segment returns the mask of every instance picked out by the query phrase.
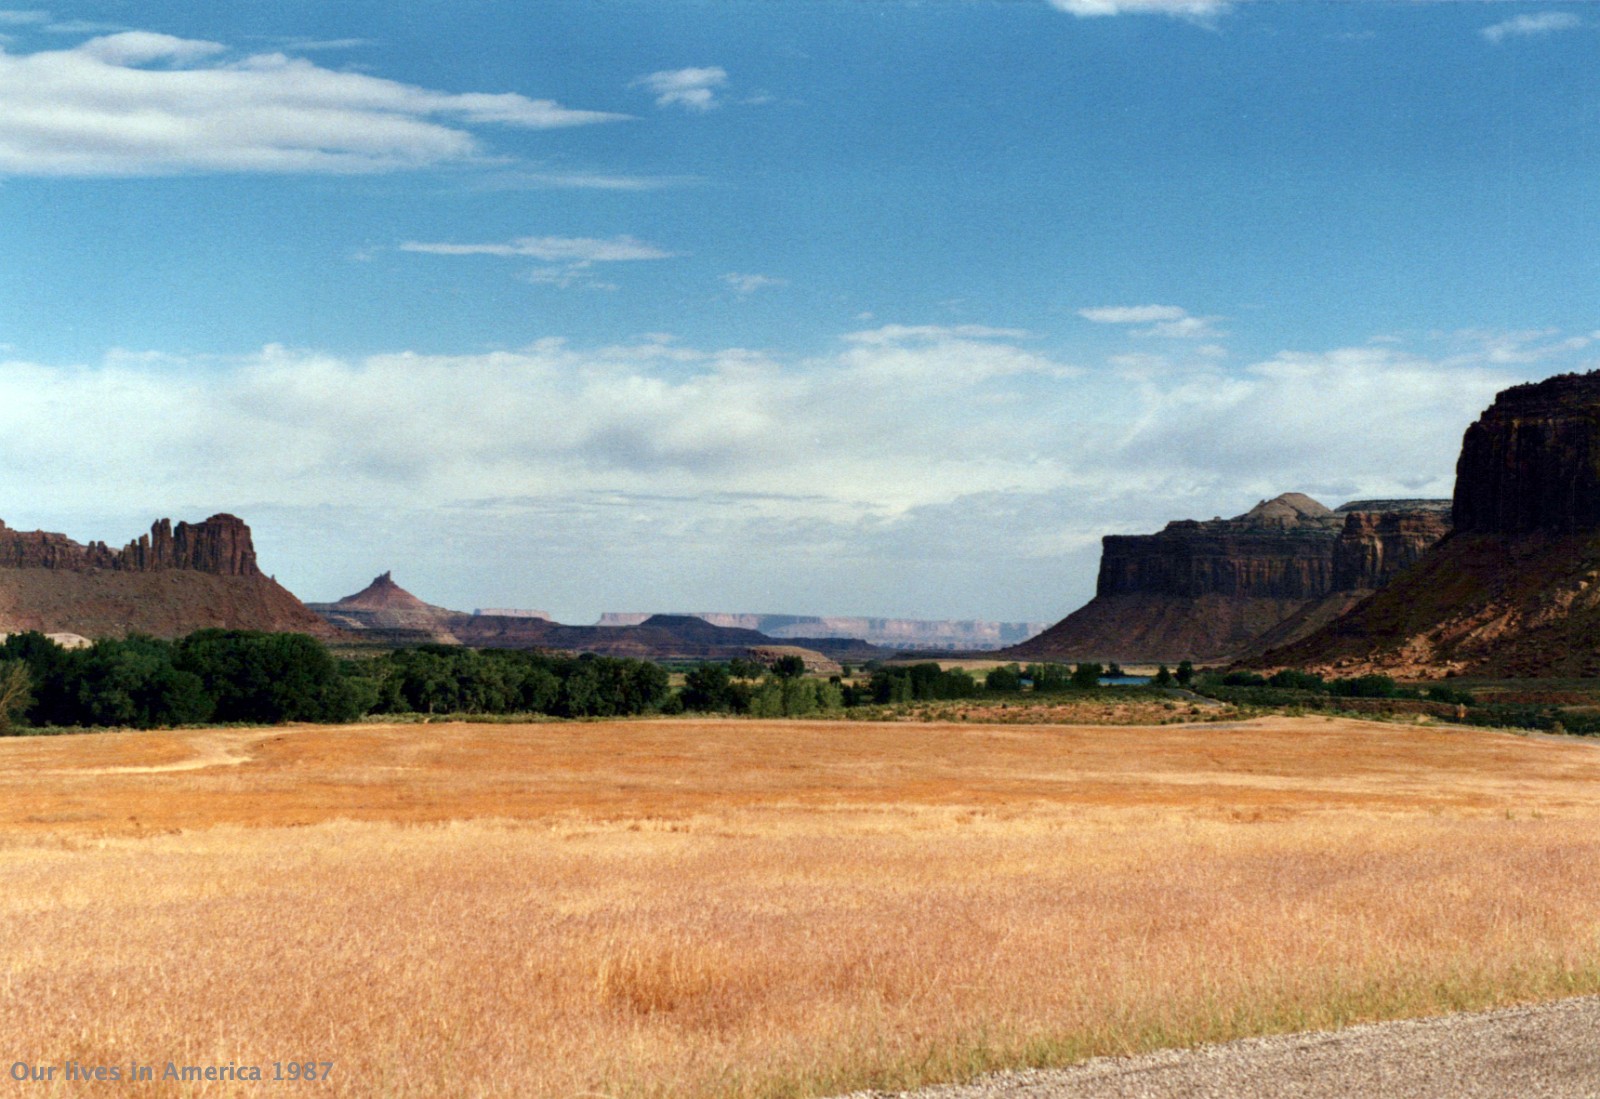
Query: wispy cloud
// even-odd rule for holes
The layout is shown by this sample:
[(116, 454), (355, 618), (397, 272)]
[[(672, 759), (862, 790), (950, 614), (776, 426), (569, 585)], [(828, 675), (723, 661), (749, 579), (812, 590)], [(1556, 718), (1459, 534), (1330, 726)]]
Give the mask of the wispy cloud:
[(1573, 29), (1583, 26), (1583, 20), (1577, 15), (1566, 12), (1545, 12), (1519, 15), (1484, 28), (1480, 33), (1491, 42), (1498, 43), (1509, 37), (1536, 37)]
[(535, 268), (523, 275), (529, 282), (566, 288), (580, 284), (591, 289), (615, 290), (617, 285), (592, 279), (588, 273), (598, 264), (669, 259), (675, 254), (631, 236), (623, 235), (609, 238), (524, 237), (505, 242), (477, 243), (437, 243), (409, 241), (399, 245), (401, 251), (448, 256), (487, 256), (537, 259), (553, 266)]
[(1184, 308), (1167, 305), (1140, 305), (1136, 306), (1114, 306), (1087, 308), (1078, 311), (1079, 315), (1095, 323), (1121, 325), (1145, 325), (1150, 326), (1136, 330), (1136, 334), (1178, 339), (1211, 339), (1223, 335), (1213, 325), (1220, 318), (1191, 316)]
[(847, 333), (843, 338), (852, 343), (870, 345), (883, 345), (913, 343), (938, 343), (956, 340), (1022, 340), (1028, 337), (1026, 330), (976, 325), (960, 325), (952, 326), (888, 324), (875, 329)]
[(1051, 6), (1080, 18), (1103, 17), (1127, 14), (1161, 14), (1207, 25), (1218, 16), (1227, 13), (1237, 0), (1049, 0)]
[(707, 111), (719, 105), (716, 92), (727, 83), (728, 75), (720, 66), (654, 72), (638, 78), (629, 86), (642, 87), (654, 95), (658, 107), (676, 106), (695, 111)]
[(1118, 306), (1085, 308), (1078, 311), (1080, 316), (1097, 323), (1120, 324), (1141, 324), (1176, 321), (1187, 317), (1187, 311), (1180, 307), (1161, 305), (1143, 305), (1139, 306)]
[(720, 276), (720, 280), (741, 297), (748, 296), (764, 289), (786, 286), (788, 280), (757, 274), (728, 273)]
[(525, 256), (543, 260), (591, 263), (663, 259), (673, 255), (656, 246), (627, 235), (608, 238), (582, 238), (547, 236), (517, 238), (509, 242), (468, 244), (405, 242), (400, 247), (405, 251), (446, 255), (487, 255), (509, 257)]
[(18, 54), (0, 51), (0, 173), (41, 175), (130, 175), (212, 171), (241, 172), (372, 172), (475, 160), (483, 155), (477, 138), (466, 126), (491, 124), (536, 129), (590, 125), (627, 117), (607, 112), (579, 110), (513, 93), (444, 93), (363, 74), (330, 70), (278, 52), (237, 57), (225, 44), (138, 31), (96, 37), (71, 49)]
[(544, 170), (518, 170), (491, 173), (477, 180), (477, 188), (495, 190), (548, 189), (582, 189), (627, 192), (640, 192), (703, 184), (706, 177), (689, 175), (675, 176), (641, 176), (589, 171), (548, 169)]

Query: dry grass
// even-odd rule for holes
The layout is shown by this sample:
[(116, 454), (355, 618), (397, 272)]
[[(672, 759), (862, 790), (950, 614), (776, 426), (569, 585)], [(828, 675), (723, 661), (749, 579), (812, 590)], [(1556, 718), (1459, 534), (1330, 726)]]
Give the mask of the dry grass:
[[(293, 1093), (390, 1096), (799, 1095), (946, 1078), (992, 1067), (1600, 989), (1600, 745), (1308, 718), (1225, 726), (1119, 728), (691, 721), (118, 734), (0, 742), (0, 1045), (7, 1064), (250, 1063), (335, 1061), (333, 1081)], [(29, 1085), (28, 1094), (261, 1094), (262, 1085), (140, 1085)]]

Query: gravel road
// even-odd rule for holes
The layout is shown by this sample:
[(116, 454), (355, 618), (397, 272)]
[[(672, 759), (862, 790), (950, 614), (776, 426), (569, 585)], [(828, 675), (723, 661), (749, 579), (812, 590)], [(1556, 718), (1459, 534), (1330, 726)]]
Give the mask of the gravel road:
[[(1350, 1096), (1389, 1099), (1557, 1099), (1600, 1098), (1600, 997), (1584, 997), (1491, 1012), (1357, 1026), (1339, 1031), (1276, 1036), (1182, 1051), (1166, 1051), (1130, 1058), (1100, 1058), (1069, 1069), (996, 1074), (966, 1085), (936, 1087), (896, 1094), (921, 1099), (1214, 1099), (1345, 1099)], [(886, 1099), (892, 1093), (866, 1092), (852, 1099)]]

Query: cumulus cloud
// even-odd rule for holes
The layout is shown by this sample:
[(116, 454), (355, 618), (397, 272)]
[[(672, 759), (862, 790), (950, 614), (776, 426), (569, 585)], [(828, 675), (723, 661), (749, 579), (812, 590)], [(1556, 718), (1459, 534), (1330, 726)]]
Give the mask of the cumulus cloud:
[(224, 44), (139, 31), (95, 37), (71, 49), (19, 54), (0, 51), (0, 172), (41, 175), (127, 175), (206, 171), (259, 172), (372, 172), (471, 160), (483, 155), (477, 138), (466, 126), (492, 124), (538, 129), (596, 124), (626, 117), (612, 113), (570, 109), (552, 101), (508, 93), (443, 93), (359, 73), (334, 71), (278, 52), (238, 57)]
[[(1240, 513), (1261, 497), (1298, 489), (1334, 505), (1360, 496), (1449, 496), (1461, 434), (1501, 387), (1587, 365), (1588, 334), (1484, 334), (1460, 340), (1284, 352), (1240, 367), (1148, 364), (1135, 374), (1064, 361), (1024, 331), (997, 326), (892, 324), (844, 334), (830, 351), (807, 358), (685, 345), (663, 334), (600, 348), (547, 339), (513, 351), (460, 355), (384, 354), (352, 358), (273, 346), (232, 361), (121, 353), (73, 368), (0, 360), (0, 462), (13, 474), (0, 489), (0, 513), (8, 522), (124, 539), (157, 514), (237, 511), (255, 524), (267, 566), (306, 597), (337, 598), (388, 566), (431, 601), (546, 606), (561, 612), (733, 605), (743, 609), (1020, 617), (1066, 614), (1091, 593), (1098, 536), (1155, 529), (1170, 519)], [(115, 526), (86, 529), (61, 515), (126, 508)], [(1502, 361), (1505, 343), (1543, 348), (1537, 367)], [(61, 460), (59, 424), (95, 441)]]
[(1162, 14), (1196, 22), (1205, 23), (1230, 10), (1232, 6), (1231, 0), (1049, 0), (1051, 6), (1080, 18), (1101, 17), (1129, 14)]
[(1509, 37), (1536, 37), (1577, 28), (1583, 25), (1583, 20), (1575, 14), (1564, 12), (1545, 12), (1519, 15), (1484, 28), (1480, 33), (1491, 42), (1498, 43)]
[(716, 92), (727, 83), (728, 73), (719, 66), (654, 72), (638, 78), (631, 86), (644, 88), (655, 96), (656, 105), (660, 107), (678, 106), (693, 111), (707, 111), (719, 105)]

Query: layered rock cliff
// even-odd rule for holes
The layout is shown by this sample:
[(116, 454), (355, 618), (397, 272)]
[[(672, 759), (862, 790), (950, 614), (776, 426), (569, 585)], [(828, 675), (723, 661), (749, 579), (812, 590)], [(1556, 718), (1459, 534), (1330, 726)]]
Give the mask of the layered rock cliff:
[(1419, 500), (1356, 501), (1333, 510), (1302, 494), (1289, 492), (1232, 519), (1174, 521), (1153, 535), (1113, 535), (1105, 537), (1095, 599), (1031, 641), (1003, 651), (1017, 659), (1114, 660), (1125, 663), (1229, 660), (1306, 635), (1342, 613), (1407, 568), (1448, 529), (1448, 502)]
[(197, 524), (179, 522), (174, 530), (170, 519), (159, 519), (149, 532), (114, 552), (105, 542), (76, 543), (64, 534), (41, 531), (13, 531), (0, 520), (0, 568), (39, 568), (81, 571), (98, 568), (134, 572), (152, 572), (170, 569), (191, 570), (226, 576), (260, 576), (249, 527), (234, 515), (218, 514)]
[(259, 569), (249, 527), (235, 515), (219, 514), (198, 523), (156, 521), (150, 531), (115, 551), (104, 542), (79, 543), (58, 532), (13, 530), (0, 521), (0, 632), (27, 630), (76, 633), (90, 638), (140, 632), (169, 637), (209, 627), (330, 634), (326, 624)]
[(1296, 643), (1263, 654), (1261, 666), (1304, 666), (1346, 675), (1367, 671), (1430, 676), (1459, 672), (1519, 676), (1600, 674), (1600, 397), (1600, 372), (1557, 377), (1504, 390), (1463, 436), (1453, 502), (1454, 529), (1406, 573), (1349, 614)]

